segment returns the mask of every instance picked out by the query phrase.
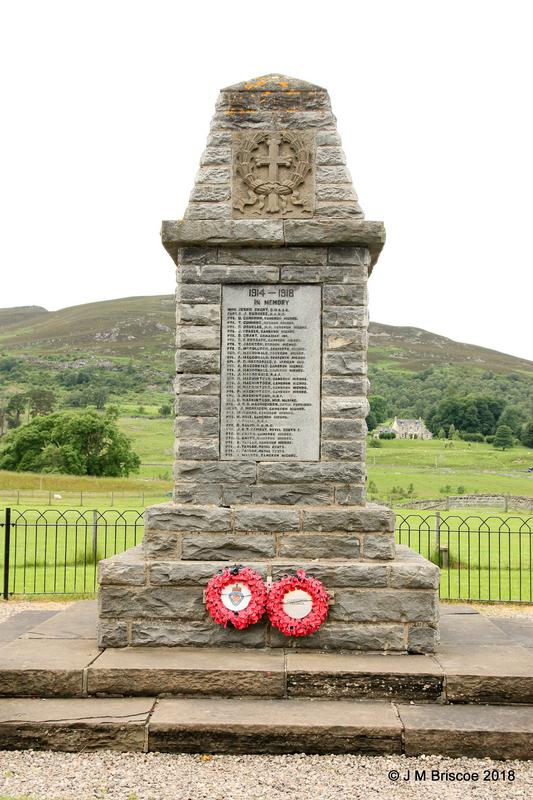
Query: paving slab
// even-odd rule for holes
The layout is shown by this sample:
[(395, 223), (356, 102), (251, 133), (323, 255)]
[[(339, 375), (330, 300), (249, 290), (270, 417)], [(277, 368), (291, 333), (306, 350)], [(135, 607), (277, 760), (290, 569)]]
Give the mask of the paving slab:
[(24, 638), (61, 639), (96, 639), (97, 613), (97, 600), (83, 600), (75, 603), (40, 624), (36, 624), (24, 634)]
[(45, 643), (39, 640), (21, 638), (14, 641), (0, 649), (0, 696), (21, 697), (30, 696), (53, 697), (74, 697), (82, 694), (83, 684), (83, 670), (101, 653), (94, 640), (49, 640)]
[(386, 702), (267, 699), (168, 699), (159, 701), (149, 723), (148, 749), (152, 751), (179, 752), (254, 753), (348, 753), (353, 752), (375, 754), (398, 753), (402, 751), (402, 726), (392, 705)]
[(533, 618), (503, 617), (495, 617), (491, 620), (496, 626), (506, 634), (515, 642), (520, 644), (525, 647), (533, 648)]
[(59, 612), (52, 610), (28, 610), (20, 612), (15, 612), (5, 621), (0, 624), (0, 643), (12, 641), (28, 631), (32, 629)]
[(443, 691), (444, 672), (440, 664), (432, 656), (418, 655), (395, 655), (303, 653), (288, 652), (287, 657), (287, 696), (325, 697), (334, 699), (343, 697), (432, 701), (442, 696)]
[(3, 749), (10, 750), (21, 749), (73, 751), (103, 749), (126, 751), (141, 751), (145, 748), (146, 725), (154, 703), (153, 698), (91, 699), (10, 699), (0, 699), (0, 739)]
[(453, 643), (463, 643), (467, 645), (476, 644), (512, 644), (513, 640), (489, 619), (482, 615), (447, 615), (440, 620), (440, 647)]
[(404, 729), (405, 752), (409, 757), (424, 754), (438, 754), (451, 757), (472, 757), (498, 759), (533, 759), (533, 707), (487, 706), (398, 705), (398, 710)]
[(242, 695), (283, 697), (285, 692), (284, 652), (270, 651), (249, 651), (214, 648), (155, 648), (134, 648), (108, 649), (93, 662), (87, 673), (87, 689), (90, 694), (100, 693), (133, 695), (192, 694), (237, 696)]
[(508, 645), (452, 645), (441, 647), (435, 657), (446, 673), (446, 700), (452, 703), (533, 703), (533, 659), (530, 650), (512, 642)]
[(479, 611), (471, 606), (467, 604), (458, 604), (440, 603), (440, 613), (441, 617), (451, 615), (479, 615)]

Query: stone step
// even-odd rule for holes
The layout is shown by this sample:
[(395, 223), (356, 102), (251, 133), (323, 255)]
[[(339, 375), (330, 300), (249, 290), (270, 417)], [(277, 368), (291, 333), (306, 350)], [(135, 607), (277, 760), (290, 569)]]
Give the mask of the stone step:
[(3, 749), (30, 749), (72, 751), (106, 749), (143, 752), (258, 753), (361, 753), (377, 755), (401, 753), (408, 755), (437, 754), (453, 757), (466, 756), (496, 759), (533, 759), (533, 707), (473, 706), (396, 704), (385, 701), (282, 699), (175, 698), (157, 700), (145, 696), (141, 698), (0, 699), (0, 739)]
[(128, 648), (121, 650), (107, 650), (87, 669), (87, 691), (91, 694), (151, 694), (239, 696), (357, 698), (394, 699), (430, 701), (440, 698), (443, 692), (443, 672), (431, 658), (413, 656), (347, 655), (265, 651), (256, 651), (179, 648)]
[(334, 699), (384, 699), (397, 701), (520, 704), (533, 702), (533, 664), (529, 650), (518, 645), (445, 645), (436, 656), (421, 656), (314, 652), (203, 648), (130, 648), (99, 650), (93, 640), (22, 638), (0, 647), (0, 697), (40, 696), (45, 697), (121, 696), (240, 696), (282, 698), (311, 697)]

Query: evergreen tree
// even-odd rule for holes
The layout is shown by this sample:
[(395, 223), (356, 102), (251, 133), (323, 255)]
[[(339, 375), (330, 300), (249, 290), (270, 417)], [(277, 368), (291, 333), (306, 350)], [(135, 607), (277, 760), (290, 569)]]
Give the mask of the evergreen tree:
[(499, 425), (497, 429), (494, 437), (493, 446), (497, 449), (505, 450), (513, 446), (513, 433), (510, 427), (506, 425)]

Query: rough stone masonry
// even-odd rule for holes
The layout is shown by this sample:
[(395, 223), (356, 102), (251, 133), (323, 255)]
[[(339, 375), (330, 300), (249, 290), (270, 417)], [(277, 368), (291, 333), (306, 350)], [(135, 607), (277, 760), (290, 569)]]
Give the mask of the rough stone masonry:
[[(222, 89), (184, 220), (163, 222), (163, 244), (177, 266), (177, 309), (175, 481), (174, 502), (147, 508), (143, 545), (100, 563), (99, 644), (110, 647), (157, 645), (279, 647), (432, 653), (438, 640), (438, 568), (394, 541), (394, 515), (388, 508), (365, 504), (365, 450), (367, 403), (367, 281), (386, 239), (382, 222), (365, 222), (349, 173), (327, 90), (281, 75), (270, 75)], [(291, 641), (264, 621), (240, 631), (215, 625), (205, 610), (203, 591), (208, 580), (221, 566), (245, 564), (274, 580), (299, 567), (320, 579), (333, 596), (328, 619), (313, 636)]]

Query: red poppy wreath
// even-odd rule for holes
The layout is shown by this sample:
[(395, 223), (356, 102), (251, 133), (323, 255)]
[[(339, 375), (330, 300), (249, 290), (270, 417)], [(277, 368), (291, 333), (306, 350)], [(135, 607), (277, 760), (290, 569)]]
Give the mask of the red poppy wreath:
[(320, 627), (327, 617), (329, 605), (329, 598), (325, 587), (318, 579), (307, 576), (304, 570), (298, 570), (295, 575), (288, 575), (273, 584), (270, 589), (267, 602), (267, 611), (272, 624), (287, 636), (300, 637), (312, 634)]
[(215, 622), (226, 627), (230, 621), (236, 629), (241, 630), (259, 621), (265, 612), (267, 595), (265, 585), (261, 576), (249, 567), (234, 566), (225, 568), (211, 578), (207, 585), (205, 595), (205, 602), (207, 610)]

